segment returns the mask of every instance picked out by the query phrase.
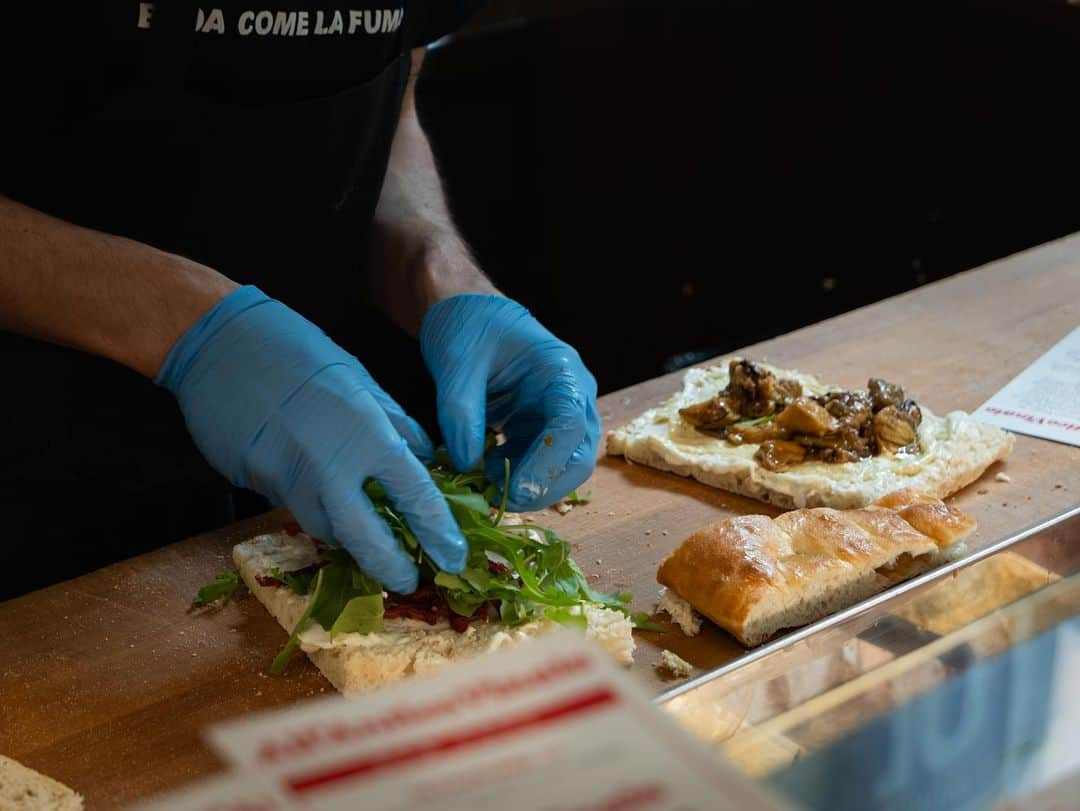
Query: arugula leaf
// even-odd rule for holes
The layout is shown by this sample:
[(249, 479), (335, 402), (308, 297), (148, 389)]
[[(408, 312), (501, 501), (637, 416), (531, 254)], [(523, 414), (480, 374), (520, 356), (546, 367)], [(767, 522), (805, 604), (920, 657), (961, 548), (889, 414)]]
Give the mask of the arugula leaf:
[(532, 605), (526, 600), (518, 598), (516, 599), (505, 599), (501, 601), (500, 608), (500, 617), (502, 622), (510, 626), (521, 624), (527, 621), (530, 617), (532, 613)]
[(286, 573), (284, 576), (284, 582), (293, 592), (299, 595), (305, 595), (310, 591), (315, 575), (314, 573), (307, 573), (294, 575)]
[(509, 458), (504, 458), (504, 482), (502, 495), (497, 514), (493, 522), (493, 526), (499, 526), (502, 522), (505, 515), (508, 502), (511, 475)]
[(271, 665), (270, 672), (275, 675), (280, 675), (285, 669), (292, 654), (299, 644), (299, 634), (306, 629), (310, 621), (311, 614), (319, 599), (325, 572), (330, 567), (323, 567), (318, 572), (315, 578), (311, 598), (305, 610), (297, 622), (286, 644)]
[(772, 421), (777, 415), (773, 414), (754, 419), (740, 421), (732, 424), (730, 428), (742, 428), (753, 427), (765, 424)]
[(576, 489), (570, 492), (563, 500), (565, 503), (576, 505), (587, 504), (591, 499), (591, 491), (587, 491), (584, 495), (579, 495)]
[(377, 595), (381, 598), (383, 591), (382, 586), (380, 582), (370, 577), (357, 566), (353, 566), (352, 571), (352, 588), (358, 595), (363, 596)]
[(383, 628), (384, 605), (381, 593), (354, 597), (348, 601), (329, 630), (332, 639), (336, 634), (347, 633), (364, 633), (381, 632)]
[(321, 588), (313, 597), (311, 603), (310, 617), (329, 632), (346, 605), (355, 595), (352, 590), (352, 573), (351, 568), (341, 565), (330, 564), (320, 570), (323, 574)]
[[(346, 550), (330, 549), (323, 552), (326, 564), (317, 571), (307, 607), (294, 628), (287, 643), (271, 666), (271, 673), (281, 674), (299, 643), (299, 636), (314, 620), (332, 634), (349, 632), (341, 629), (355, 627), (363, 633), (381, 629), (383, 612), (382, 586), (360, 570)], [(346, 611), (350, 612), (339, 627), (338, 622)], [(365, 599), (349, 608), (357, 598)]]
[(239, 586), (241, 581), (237, 573), (232, 569), (217, 576), (215, 580), (199, 589), (192, 602), (193, 606), (200, 607), (210, 604), (220, 599), (224, 605), (234, 593)]
[(587, 618), (583, 612), (573, 612), (570, 608), (557, 607), (545, 609), (545, 617), (566, 626), (577, 628), (583, 631), (587, 629)]
[(279, 567), (272, 567), (270, 571), (270, 577), (289, 588), (293, 592), (299, 595), (306, 595), (310, 590), (311, 584), (314, 578), (314, 573), (301, 573), (297, 574), (287, 573), (283, 573)]
[(444, 497), (450, 505), (452, 512), (455, 506), (486, 516), (490, 514), (490, 506), (482, 494), (474, 492), (460, 493), (446, 492), (444, 489), (443, 493)]
[(662, 626), (652, 620), (646, 612), (634, 612), (629, 615), (635, 629), (662, 633), (666, 633), (666, 629)]

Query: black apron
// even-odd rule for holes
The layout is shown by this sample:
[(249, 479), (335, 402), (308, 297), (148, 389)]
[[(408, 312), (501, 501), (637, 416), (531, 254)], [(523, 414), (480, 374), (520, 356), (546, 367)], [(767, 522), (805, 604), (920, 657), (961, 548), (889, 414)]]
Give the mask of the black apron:
[[(114, 0), (19, 29), (50, 32), (35, 60), (23, 65), (22, 111), (0, 168), (0, 192), (63, 219), (190, 257), (286, 302), (362, 357), (373, 316), (363, 302), (364, 242), (380, 189), (410, 65), (410, 50), (448, 32), (470, 14), (469, 4), (363, 0), (307, 8), (271, 2), (196, 4)], [(8, 396), (0, 397), (0, 504), (7, 532), (0, 548), (0, 571), (24, 573), (0, 588), (1, 599), (236, 518), (234, 492), (196, 453), (171, 395), (126, 368), (65, 349), (0, 332), (0, 366), (8, 383)]]

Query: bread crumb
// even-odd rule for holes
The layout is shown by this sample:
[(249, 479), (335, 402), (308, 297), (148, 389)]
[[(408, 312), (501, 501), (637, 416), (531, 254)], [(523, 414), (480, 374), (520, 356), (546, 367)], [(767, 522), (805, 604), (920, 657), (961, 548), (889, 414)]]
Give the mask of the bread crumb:
[(668, 649), (661, 650), (660, 659), (656, 666), (657, 670), (669, 674), (674, 677), (681, 678), (689, 677), (693, 671), (692, 665)]
[(651, 535), (652, 530), (645, 530), (645, 535)]
[(680, 628), (686, 636), (695, 636), (700, 632), (702, 621), (701, 615), (696, 612), (688, 602), (675, 594), (669, 589), (663, 589), (656, 611), (662, 611), (668, 614), (671, 618)]
[(595, 561), (597, 565), (603, 564), (602, 563), (602, 559), (598, 558)]
[(985, 495), (990, 491), (986, 488), (982, 488), (977, 490), (977, 494), (981, 495)]
[(553, 505), (554, 509), (561, 515), (565, 515), (573, 509), (573, 505), (570, 503), (565, 501), (561, 501)]
[(669, 531), (665, 529), (666, 530), (662, 530), (661, 533), (663, 536), (667, 536), (669, 535)]
[(613, 511), (609, 511), (607, 514), (607, 515), (612, 517), (616, 515), (617, 514)]
[(1011, 477), (1003, 472), (998, 472), (995, 476), (995, 480), (999, 482), (1008, 483), (1012, 481)]

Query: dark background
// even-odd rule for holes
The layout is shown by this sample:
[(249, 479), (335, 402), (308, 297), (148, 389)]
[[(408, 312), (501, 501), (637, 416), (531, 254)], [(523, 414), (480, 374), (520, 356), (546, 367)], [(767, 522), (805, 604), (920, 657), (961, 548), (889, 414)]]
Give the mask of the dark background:
[(484, 266), (508, 294), (532, 308), (551, 329), (579, 349), (605, 393), (696, 359), (773, 336), (1080, 229), (1077, 97), (1080, 86), (1080, 9), (1062, 0), (823, 1), (601, 2), (493, 2), (454, 40), (430, 52), (418, 94), (421, 114), (442, 168), (456, 218)]

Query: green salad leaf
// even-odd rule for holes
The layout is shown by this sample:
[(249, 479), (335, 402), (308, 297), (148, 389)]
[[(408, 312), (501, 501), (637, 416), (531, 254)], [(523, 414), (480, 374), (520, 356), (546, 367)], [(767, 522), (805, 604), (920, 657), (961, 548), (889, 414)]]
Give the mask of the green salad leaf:
[(652, 620), (646, 612), (635, 612), (629, 615), (635, 628), (641, 630), (662, 633), (666, 633), (666, 629), (661, 625)]
[(229, 570), (217, 576), (215, 580), (199, 589), (192, 602), (193, 607), (201, 607), (222, 599), (222, 605), (233, 595), (240, 584), (240, 578), (235, 571)]
[(347, 602), (330, 629), (331, 637), (345, 633), (375, 633), (383, 631), (384, 602), (381, 593), (354, 597)]
[(326, 566), (319, 570), (314, 579), (311, 594), (311, 598), (304, 612), (297, 622), (286, 644), (272, 663), (270, 672), (277, 675), (283, 672), (294, 651), (298, 646), (300, 633), (308, 627), (313, 611), (319, 602)]
[(563, 502), (574, 505), (578, 505), (587, 504), (591, 499), (591, 491), (588, 491), (583, 494), (579, 494), (577, 490), (572, 490), (563, 500)]
[(273, 567), (270, 572), (270, 576), (287, 587), (296, 594), (303, 595), (307, 594), (310, 590), (312, 581), (315, 577), (315, 573), (283, 573), (281, 569), (277, 567)]

